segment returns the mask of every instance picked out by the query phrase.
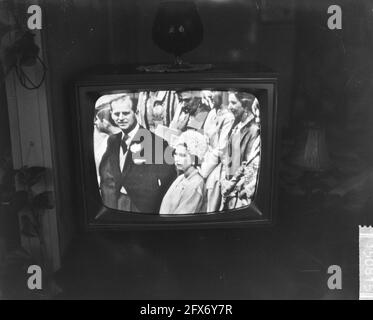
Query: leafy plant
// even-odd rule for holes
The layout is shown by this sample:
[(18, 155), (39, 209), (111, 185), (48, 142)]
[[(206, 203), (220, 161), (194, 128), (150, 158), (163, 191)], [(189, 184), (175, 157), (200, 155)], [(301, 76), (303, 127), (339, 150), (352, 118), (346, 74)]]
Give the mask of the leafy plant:
[(31, 167), (25, 166), (17, 170), (13, 170), (9, 175), (16, 179), (23, 190), (17, 191), (12, 195), (10, 201), (14, 206), (15, 211), (18, 212), (23, 209), (26, 213), (21, 216), (21, 231), (23, 235), (30, 237), (38, 237), (43, 246), (42, 220), (43, 214), (47, 209), (52, 209), (54, 206), (53, 193), (50, 191), (46, 191), (36, 194), (33, 189), (33, 187), (45, 177), (46, 168), (37, 166)]
[[(6, 289), (6, 297), (10, 298), (19, 295), (25, 298), (32, 297), (25, 285), (25, 280), (27, 267), (32, 264), (39, 264), (46, 273), (47, 282), (46, 287), (52, 287), (54, 282), (52, 276), (49, 272), (45, 239), (43, 233), (43, 217), (47, 210), (54, 208), (54, 203), (53, 192), (49, 191), (38, 193), (34, 190), (36, 186), (45, 176), (47, 169), (43, 167), (35, 166), (31, 167), (25, 166), (15, 171), (11, 166), (2, 164), (2, 173), (0, 179), (0, 194), (1, 206), (6, 206), (7, 211), (15, 215), (22, 211), (20, 218), (20, 231), (23, 236), (38, 239), (40, 244), (40, 260), (22, 248), (18, 248), (10, 252), (6, 253), (0, 267), (0, 281)], [(47, 298), (53, 294), (43, 291), (43, 293), (37, 293), (39, 298)], [(20, 190), (16, 192), (16, 183), (18, 188)]]

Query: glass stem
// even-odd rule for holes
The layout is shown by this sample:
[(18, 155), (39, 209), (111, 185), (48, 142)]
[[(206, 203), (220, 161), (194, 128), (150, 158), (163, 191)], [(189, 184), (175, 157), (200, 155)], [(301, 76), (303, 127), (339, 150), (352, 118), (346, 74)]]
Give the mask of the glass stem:
[(176, 56), (175, 59), (175, 60), (174, 64), (178, 66), (180, 66), (184, 63), (183, 62), (180, 56)]

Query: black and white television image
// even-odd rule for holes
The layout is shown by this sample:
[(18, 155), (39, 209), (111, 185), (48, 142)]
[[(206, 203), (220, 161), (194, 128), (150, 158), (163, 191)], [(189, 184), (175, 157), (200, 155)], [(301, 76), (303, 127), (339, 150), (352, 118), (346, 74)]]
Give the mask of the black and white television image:
[[(231, 300), (297, 299), (373, 299), (373, 58), (373, 0), (46, 0), (0, 0), (0, 300), (105, 299), (144, 300), (120, 311), (129, 319), (166, 317), (173, 319), (189, 313), (213, 316), (223, 314), (237, 316), (240, 305)], [(153, 302), (159, 300), (179, 300), (184, 302)]]
[(261, 142), (260, 129), (260, 108), (258, 99), (248, 91), (202, 89), (198, 90), (182, 90), (143, 91), (126, 91), (102, 95), (96, 100), (95, 109), (93, 139), (97, 181), (103, 205), (121, 212), (145, 213), (165, 215), (176, 215), (214, 213), (248, 207), (254, 199), (260, 167)]

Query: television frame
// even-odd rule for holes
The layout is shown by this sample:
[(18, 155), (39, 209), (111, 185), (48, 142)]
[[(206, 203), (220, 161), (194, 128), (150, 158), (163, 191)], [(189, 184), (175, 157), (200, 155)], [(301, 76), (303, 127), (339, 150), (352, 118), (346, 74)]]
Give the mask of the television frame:
[[(197, 73), (155, 74), (116, 74), (89, 76), (75, 82), (75, 111), (77, 122), (77, 168), (78, 172), (77, 179), (80, 222), (85, 230), (161, 229), (192, 228), (242, 227), (274, 224), (277, 193), (277, 149), (279, 138), (277, 103), (278, 81), (276, 74)], [(222, 212), (179, 215), (167, 215), (135, 213), (125, 213), (105, 207), (102, 203), (98, 188), (94, 155), (93, 129), (94, 109), (95, 99), (104, 94), (114, 93), (126, 90), (130, 91), (153, 90), (173, 90), (182, 88), (199, 90), (212, 89), (226, 91), (230, 89), (239, 90), (247, 90), (254, 93), (259, 100), (261, 115), (261, 160), (259, 169), (258, 182), (255, 199), (249, 206)], [(260, 213), (263, 218), (256, 218)]]

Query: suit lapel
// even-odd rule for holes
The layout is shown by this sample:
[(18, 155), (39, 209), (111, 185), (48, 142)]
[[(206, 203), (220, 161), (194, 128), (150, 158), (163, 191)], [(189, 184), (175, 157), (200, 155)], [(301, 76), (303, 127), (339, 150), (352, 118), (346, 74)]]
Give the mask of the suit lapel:
[(242, 130), (241, 133), (242, 137), (240, 147), (241, 151), (241, 155), (244, 157), (243, 160), (246, 156), (247, 150), (249, 150), (251, 148), (252, 144), (252, 140), (255, 138), (254, 135), (255, 130), (254, 130), (253, 126), (255, 126), (254, 118), (253, 120), (248, 123), (247, 123), (245, 127), (240, 130)]
[(115, 135), (115, 139), (113, 141), (112, 149), (111, 154), (113, 155), (109, 158), (111, 158), (112, 167), (116, 169), (114, 170), (121, 172), (120, 167), (120, 163), (119, 159), (120, 155), (120, 148), (121, 136), (121, 132)]
[(126, 156), (125, 161), (123, 167), (122, 174), (123, 178), (127, 173), (133, 162), (132, 155), (132, 151), (131, 153), (130, 148), (129, 146)]
[(247, 124), (242, 128), (241, 129), (241, 134), (240, 145), (241, 149), (246, 145), (246, 141), (249, 131), (249, 127), (251, 123), (250, 121), (248, 124)]
[(133, 158), (131, 150), (131, 146), (134, 144), (141, 144), (142, 142), (140, 138), (143, 136), (142, 131), (145, 130), (142, 126), (139, 126), (139, 128), (128, 147), (126, 158), (123, 167), (122, 174), (123, 178), (128, 172), (133, 163)]

